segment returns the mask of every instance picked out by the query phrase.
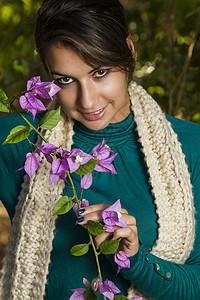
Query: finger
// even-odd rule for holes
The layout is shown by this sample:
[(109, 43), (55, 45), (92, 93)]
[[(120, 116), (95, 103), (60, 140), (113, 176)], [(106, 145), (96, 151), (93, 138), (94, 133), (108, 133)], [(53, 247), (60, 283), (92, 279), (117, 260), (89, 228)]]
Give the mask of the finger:
[(111, 236), (112, 237), (113, 235), (111, 233), (105, 232), (100, 235), (94, 237), (94, 241), (95, 243), (96, 249), (99, 249), (100, 244)]
[(105, 209), (110, 206), (109, 205), (102, 203), (101, 204), (93, 205), (87, 207), (81, 208), (80, 213), (79, 211), (79, 216), (77, 220), (77, 223), (81, 225), (85, 225), (86, 224), (88, 220), (97, 221), (101, 221), (102, 219), (102, 213)]
[(121, 213), (126, 214), (128, 214), (128, 211), (127, 210), (122, 208), (121, 211)]
[(115, 239), (121, 238), (125, 239), (129, 242), (132, 243), (130, 242), (135, 242), (136, 239), (138, 239), (137, 227), (133, 224), (127, 227), (119, 227), (114, 231), (112, 240), (117, 240)]
[[(109, 205), (102, 203), (100, 204), (92, 205), (85, 207), (84, 208), (84, 212), (80, 214), (83, 215), (93, 213), (97, 211), (101, 211), (101, 212), (107, 208), (109, 207)], [(82, 207), (81, 210), (83, 209)]]
[(136, 218), (135, 217), (125, 213), (122, 213), (122, 216), (125, 218), (127, 225), (128, 226), (132, 224), (136, 225)]
[[(102, 233), (102, 234), (97, 236), (94, 238), (97, 249), (99, 249), (100, 244), (105, 240), (109, 238), (110, 239), (114, 240), (120, 238), (127, 238), (129, 242), (129, 238), (130, 240), (130, 242), (132, 242), (131, 240), (132, 236), (130, 236), (130, 234), (129, 229), (127, 230), (126, 231), (126, 235), (124, 232), (122, 236), (120, 236), (120, 232), (122, 231), (116, 232), (120, 229), (124, 229), (122, 227), (114, 226), (113, 227), (114, 232), (113, 233), (107, 232)], [(137, 236), (137, 227), (133, 224), (131, 224), (130, 227), (125, 227), (126, 229), (129, 228), (130, 228), (131, 231), (134, 231)]]
[(138, 240), (137, 227), (135, 226), (124, 228), (120, 228), (114, 232), (113, 240), (114, 239), (122, 238), (120, 245), (118, 250), (121, 251), (120, 250), (131, 256), (136, 254), (138, 252), (139, 248), (139, 242)]
[(81, 225), (86, 225), (89, 220), (97, 222), (102, 220), (101, 211), (96, 211), (98, 212), (91, 213), (87, 214), (89, 213), (79, 216), (77, 219), (77, 223)]

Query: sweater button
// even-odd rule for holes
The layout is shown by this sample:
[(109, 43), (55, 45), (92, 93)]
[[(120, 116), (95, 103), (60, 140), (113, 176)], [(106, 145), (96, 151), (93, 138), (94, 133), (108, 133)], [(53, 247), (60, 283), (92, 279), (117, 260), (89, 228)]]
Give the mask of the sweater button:
[(160, 267), (157, 263), (156, 265), (156, 269), (159, 270), (160, 270)]
[(166, 276), (168, 279), (171, 278), (171, 274), (172, 273), (168, 272), (167, 271)]

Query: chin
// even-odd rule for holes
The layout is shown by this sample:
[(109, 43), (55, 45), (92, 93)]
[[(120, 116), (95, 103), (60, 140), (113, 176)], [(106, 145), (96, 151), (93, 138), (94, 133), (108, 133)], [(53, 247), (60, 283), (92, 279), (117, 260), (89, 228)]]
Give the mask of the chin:
[(96, 131), (102, 130), (102, 129), (106, 128), (109, 124), (109, 122), (99, 122), (99, 124), (95, 121), (90, 122), (86, 122), (78, 121), (81, 123), (86, 127), (89, 129)]

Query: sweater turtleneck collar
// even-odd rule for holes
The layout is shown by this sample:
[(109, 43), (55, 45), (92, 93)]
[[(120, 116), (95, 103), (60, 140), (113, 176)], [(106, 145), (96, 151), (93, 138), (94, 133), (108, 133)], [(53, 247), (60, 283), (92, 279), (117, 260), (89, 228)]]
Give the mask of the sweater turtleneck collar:
[(125, 140), (131, 140), (135, 139), (134, 135), (133, 134), (133, 130), (135, 126), (135, 124), (133, 121), (133, 113), (130, 113), (128, 117), (124, 120), (118, 123), (109, 124), (106, 128), (97, 131), (89, 129), (79, 122), (75, 121), (74, 129), (75, 133), (75, 138), (82, 140), (85, 142), (96, 145), (99, 141), (101, 143), (103, 136), (107, 142), (109, 141), (110, 146), (114, 145), (118, 145), (124, 143)]

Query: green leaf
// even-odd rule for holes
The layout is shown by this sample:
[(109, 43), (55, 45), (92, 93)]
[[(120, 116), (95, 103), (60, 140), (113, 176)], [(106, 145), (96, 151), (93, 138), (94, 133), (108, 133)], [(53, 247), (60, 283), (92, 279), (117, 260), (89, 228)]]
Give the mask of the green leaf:
[(0, 90), (0, 111), (3, 112), (10, 112), (9, 108), (10, 104), (9, 103), (8, 98), (5, 93), (1, 88)]
[(98, 162), (98, 159), (94, 159), (92, 158), (85, 164), (80, 166), (75, 172), (76, 174), (81, 175), (85, 175), (93, 171)]
[(111, 254), (116, 252), (119, 246), (120, 240), (122, 239), (118, 239), (116, 240), (104, 240), (100, 245), (100, 249), (101, 253), (106, 254)]
[(25, 126), (19, 125), (21, 126), (18, 126), (12, 129), (3, 144), (10, 143), (17, 143), (23, 140), (29, 136), (31, 130), (29, 129)]
[(89, 232), (93, 235), (97, 236), (105, 232), (107, 230), (103, 229), (103, 225), (102, 225), (98, 222), (97, 222), (90, 220), (87, 223), (87, 228)]
[(67, 196), (64, 196), (60, 198), (57, 202), (55, 206), (53, 215), (59, 215), (67, 213), (73, 206), (73, 203), (72, 198), (71, 198)]
[(87, 244), (78, 244), (80, 245), (76, 245), (71, 248), (70, 253), (75, 256), (81, 256), (87, 253), (89, 249), (89, 245)]
[(52, 110), (46, 113), (42, 119), (41, 120), (39, 124), (39, 127), (46, 130), (49, 130), (53, 128), (57, 125), (60, 120), (60, 113), (61, 107), (59, 106), (60, 107), (56, 110)]
[(92, 288), (88, 289), (84, 296), (84, 299), (87, 300), (96, 300), (97, 298), (98, 297), (94, 294), (92, 289), (90, 289)]
[(115, 297), (114, 295), (114, 300), (122, 300), (129, 299), (125, 296), (121, 295), (116, 295)]

